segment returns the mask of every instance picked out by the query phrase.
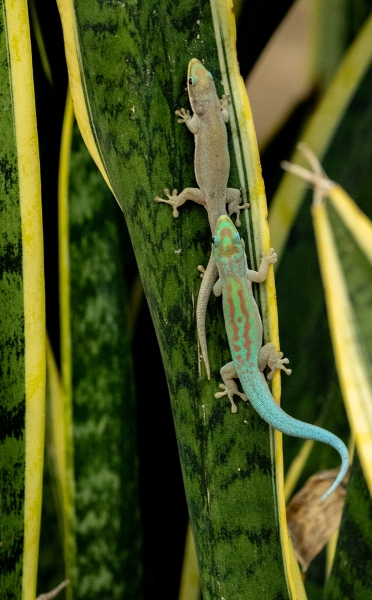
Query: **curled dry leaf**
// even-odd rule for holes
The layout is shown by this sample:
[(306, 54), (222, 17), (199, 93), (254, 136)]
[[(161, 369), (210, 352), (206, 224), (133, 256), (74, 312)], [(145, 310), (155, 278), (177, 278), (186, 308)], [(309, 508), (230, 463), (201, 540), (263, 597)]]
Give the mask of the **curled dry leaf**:
[(307, 571), (309, 564), (322, 549), (339, 526), (345, 499), (346, 487), (349, 477), (349, 470), (345, 476), (341, 485), (324, 501), (319, 500), (337, 476), (339, 469), (332, 469), (319, 472), (308, 479), (305, 485), (291, 500), (287, 508), (287, 518), (288, 526), (297, 559), (301, 565), (303, 572)]

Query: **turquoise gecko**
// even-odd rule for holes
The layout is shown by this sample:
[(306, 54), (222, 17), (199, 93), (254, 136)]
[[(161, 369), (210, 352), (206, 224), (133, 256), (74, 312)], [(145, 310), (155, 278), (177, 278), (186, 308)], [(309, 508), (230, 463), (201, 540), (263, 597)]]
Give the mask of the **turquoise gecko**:
[[(188, 64), (187, 86), (190, 103), (193, 111), (193, 116), (183, 108), (176, 111), (176, 115), (180, 117), (178, 122), (186, 125), (195, 136), (195, 156), (194, 163), (195, 175), (199, 188), (185, 188), (180, 194), (174, 189), (171, 195), (169, 189), (164, 190), (167, 200), (157, 196), (154, 201), (170, 204), (173, 208), (173, 215), (176, 219), (179, 214), (177, 209), (188, 200), (192, 200), (206, 208), (211, 229), (213, 235), (218, 217), (226, 212), (226, 203), (228, 207), (228, 215), (237, 214), (236, 225), (240, 225), (239, 212), (249, 206), (248, 204), (239, 205), (241, 201), (240, 189), (227, 188), (230, 166), (230, 161), (227, 140), (226, 124), (228, 120), (228, 107), (230, 100), (229, 96), (224, 96), (219, 100), (212, 75), (205, 68), (198, 59), (192, 58)], [(211, 255), (207, 268), (198, 267), (203, 273), (203, 278), (198, 297), (196, 315), (197, 327), (202, 356), (205, 364), (208, 379), (210, 379), (210, 373), (205, 330), (205, 322), (208, 300), (214, 284), (217, 278), (217, 271), (213, 256)]]
[[(252, 291), (252, 280), (257, 282), (257, 273), (248, 269), (243, 241), (228, 216), (221, 216), (217, 222), (213, 245), (213, 251), (219, 275), (219, 279), (213, 289), (216, 296), (222, 294), (225, 325), (233, 361), (221, 369), (225, 392), (216, 394), (216, 397), (228, 396), (231, 402), (233, 412), (237, 411), (232, 395), (237, 394), (244, 400), (248, 399), (260, 416), (271, 426), (285, 434), (297, 437), (311, 439), (329, 444), (339, 452), (342, 462), (341, 468), (334, 482), (321, 499), (326, 499), (340, 484), (348, 468), (349, 459), (347, 447), (338, 437), (324, 429), (298, 420), (290, 416), (282, 410), (272, 396), (262, 372), (266, 366), (265, 347), (261, 348), (262, 338), (262, 323)], [(263, 253), (262, 262), (268, 264), (276, 261), (275, 252), (271, 248), (268, 254)], [(239, 378), (245, 394), (238, 392), (234, 378)], [(268, 377), (275, 371), (275, 365)]]

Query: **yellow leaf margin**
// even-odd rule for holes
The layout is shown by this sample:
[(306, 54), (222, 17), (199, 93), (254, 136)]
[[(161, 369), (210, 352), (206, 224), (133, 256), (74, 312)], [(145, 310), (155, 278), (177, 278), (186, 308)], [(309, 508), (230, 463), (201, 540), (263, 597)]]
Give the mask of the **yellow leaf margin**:
[[(65, 559), (66, 577), (72, 581), (72, 586), (66, 589), (66, 599), (71, 600), (74, 586), (74, 575), (76, 564), (75, 509), (74, 457), (73, 450), (73, 436), (72, 432), (73, 420), (72, 397), (72, 349), (70, 323), (71, 323), (70, 290), (69, 237), (69, 216), (68, 209), (69, 175), (71, 144), (74, 119), (73, 107), (71, 97), (68, 90), (62, 131), (58, 185), (58, 226), (59, 260), (60, 317), (61, 341), (61, 372), (63, 407), (63, 420), (62, 424), (64, 436), (63, 448), (58, 448), (66, 454), (59, 458), (63, 471), (61, 471), (61, 489), (63, 493), (64, 535), (63, 543)], [(59, 414), (60, 410), (54, 401), (53, 407)]]
[(5, 10), (9, 53), (11, 69), (11, 82), (13, 98), (13, 109), (17, 149), (20, 204), (22, 228), (22, 256), (24, 299), (25, 367), (25, 377), (26, 435), (24, 533), (22, 591), (22, 600), (34, 600), (36, 595), (36, 586), (42, 495), (42, 483), (44, 448), (45, 402), (45, 315), (43, 243), (39, 157), (34, 94), (28, 13), (26, 0), (11, 1), (5, 0)]
[(369, 490), (372, 496), (372, 466), (370, 458), (372, 454), (372, 390), (364, 357), (364, 350), (359, 340), (354, 311), (352, 306), (324, 200), (328, 197), (372, 266), (372, 224), (342, 188), (326, 177), (316, 156), (305, 143), (301, 142), (298, 146), (299, 151), (310, 162), (313, 172), (299, 165), (286, 162), (282, 163), (283, 168), (310, 183), (314, 186), (314, 198), (311, 210), (324, 289), (333, 347), (341, 389), (349, 421), (358, 450), (363, 470)]
[(89, 104), (87, 96), (84, 93), (86, 87), (81, 66), (81, 59), (75, 12), (73, 0), (57, 0), (63, 31), (65, 50), (65, 54), (67, 62), (70, 88), (75, 114), (82, 137), (91, 155), (107, 184), (110, 190), (114, 193), (108, 174), (98, 147), (96, 143), (96, 137), (92, 128), (94, 121), (88, 116)]
[[(367, 374), (363, 353), (355, 326), (355, 319), (332, 231), (328, 217), (325, 204), (312, 205), (312, 214), (326, 301), (332, 340), (339, 379), (348, 417), (355, 439), (363, 470), (369, 490), (372, 496), (372, 389)], [(356, 241), (360, 240), (368, 249), (370, 262), (372, 257), (372, 223), (367, 224), (365, 215), (358, 215), (359, 210), (339, 185), (335, 185), (329, 192), (329, 196), (334, 206), (338, 210), (341, 217), (345, 216), (345, 207), (349, 206), (351, 209), (345, 221), (346, 225), (354, 220), (353, 227)], [(369, 231), (367, 240), (362, 240), (358, 227)]]
[(181, 581), (178, 600), (200, 600), (200, 582), (198, 565), (194, 540), (190, 523), (189, 521), (187, 530), (183, 563), (181, 577)]

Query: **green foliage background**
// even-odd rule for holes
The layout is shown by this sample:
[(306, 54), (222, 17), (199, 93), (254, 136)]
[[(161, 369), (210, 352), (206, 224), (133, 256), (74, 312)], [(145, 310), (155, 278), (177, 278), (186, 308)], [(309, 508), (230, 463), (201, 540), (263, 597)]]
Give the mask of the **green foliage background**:
[[(174, 109), (189, 106), (184, 84), (188, 60), (193, 54), (204, 61), (215, 77), (219, 70), (209, 2), (164, 2), (130, 2), (115, 21), (115, 2), (79, 2), (77, 12), (82, 51), (85, 59), (86, 91), (115, 191), (127, 221), (88, 154), (75, 124), (71, 158), (70, 252), (74, 387), (74, 425), (78, 567), (77, 598), (177, 598), (188, 517), (178, 451), (181, 456), (189, 506), (196, 532), (205, 598), (218, 598), (216, 563), (230, 554), (225, 576), (231, 598), (288, 598), (274, 513), (268, 430), (249, 406), (239, 406), (239, 427), (223, 401), (214, 401), (219, 367), (229, 359), (219, 301), (211, 298), (207, 328), (214, 381), (197, 379), (196, 342), (191, 294), (195, 302), (200, 284), (195, 266), (208, 260), (210, 240), (206, 215), (201, 207), (184, 206), (175, 222), (169, 208), (149, 201), (165, 187), (181, 189), (194, 181), (192, 136), (176, 122)], [(281, 343), (294, 374), (283, 381), (282, 407), (303, 421), (314, 422), (321, 417), (325, 426), (347, 441), (349, 431), (334, 363), (307, 195), (294, 225), (276, 275)], [(67, 87), (67, 73), (60, 20), (56, 5), (35, 0), (30, 4), (32, 44), (41, 165), (44, 226), (47, 327), (55, 355), (60, 362), (57, 220), (57, 189), (60, 143)], [(261, 155), (269, 205), (281, 178), (280, 161), (290, 157), (304, 124), (371, 10), (371, 1), (339, 0), (331, 3), (341, 25), (335, 28), (327, 1), (317, 0), (319, 38), (315, 82), (309, 98), (299, 105)], [(305, 583), (308, 599), (368, 598), (372, 583), (369, 557), (372, 547), (371, 503), (357, 457), (354, 463), (333, 572), (325, 588), (325, 551), (312, 562)], [(323, 162), (327, 175), (341, 184), (371, 219), (371, 146), (368, 133), (372, 123), (372, 66), (366, 73), (334, 137)], [(274, 4), (262, 0), (234, 6), (238, 16), (238, 58), (243, 76), (247, 76), (292, 3), (284, 0)], [(51, 589), (63, 579), (62, 547), (52, 483), (46, 460), (40, 549), (38, 593)], [(316, 471), (338, 465), (337, 455), (325, 445), (315, 445), (298, 486)], [(211, 475), (210, 485), (220, 499), (219, 512), (208, 521), (202, 479), (203, 469)], [(301, 441), (284, 438), (285, 463), (287, 467), (299, 451)], [(237, 476), (227, 486), (226, 475), (233, 461), (245, 456), (239, 467), (251, 487)], [(230, 138), (232, 162), (230, 185), (240, 186)], [(199, 396), (205, 398), (208, 426), (202, 429)], [(48, 81), (39, 36), (40, 31), (52, 76)], [(258, 504), (261, 512), (247, 524), (244, 510), (253, 512)], [(350, 285), (357, 300), (360, 281), (355, 273)], [(362, 323), (368, 321), (368, 293), (364, 299)], [(140, 288), (137, 261), (143, 278), (147, 303)], [(127, 31), (124, 50), (117, 32)], [(5, 220), (11, 229), (18, 221), (8, 216)], [(342, 249), (347, 234), (343, 230), (338, 240)], [(99, 482), (97, 487), (85, 485), (89, 478)], [(246, 436), (245, 423), (249, 423), (253, 435)], [(361, 267), (366, 283), (371, 273)], [(223, 521), (222, 534), (214, 524)], [(220, 96), (223, 86), (215, 79)], [(167, 386), (162, 360), (168, 371)], [(259, 571), (262, 583), (253, 580)]]

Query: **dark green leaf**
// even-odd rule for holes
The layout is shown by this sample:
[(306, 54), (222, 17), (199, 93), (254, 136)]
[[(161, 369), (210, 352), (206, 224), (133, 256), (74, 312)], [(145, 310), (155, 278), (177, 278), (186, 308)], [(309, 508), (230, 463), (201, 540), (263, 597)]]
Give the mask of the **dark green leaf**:
[(0, 366), (1, 429), (0, 439), (1, 523), (1, 563), (0, 588), (5, 598), (21, 599), (22, 590), (22, 576), (24, 520), (25, 472), (25, 357), (24, 314), (22, 261), (22, 239), (17, 149), (15, 133), (9, 58), (4, 7), (2, 2), (0, 13), (0, 95), (1, 109), (0, 132), (2, 142), (0, 149), (0, 348), (1, 361)]
[[(161, 349), (169, 386), (188, 504), (194, 531), (205, 597), (288, 597), (275, 510), (269, 430), (249, 406), (240, 405), (238, 415), (231, 414), (228, 402), (214, 399), (220, 381), (216, 372), (229, 357), (219, 301), (211, 299), (207, 328), (213, 379), (210, 383), (198, 375), (198, 358), (194, 309), (200, 281), (197, 264), (206, 264), (210, 249), (210, 233), (205, 212), (197, 206), (182, 206), (179, 219), (174, 221), (169, 207), (155, 204), (154, 199), (166, 187), (181, 189), (194, 184), (193, 160), (194, 150), (192, 136), (176, 122), (174, 111), (189, 104), (184, 89), (188, 61), (194, 56), (203, 60), (212, 73), (221, 94), (219, 65), (209, 3), (161, 3), (157, 5), (127, 3), (120, 8), (80, 0), (75, 3), (86, 96), (99, 150), (116, 195), (125, 214)], [(147, 363), (143, 368), (144, 376), (150, 373), (156, 390), (156, 374)], [(239, 187), (234, 165), (229, 184)]]
[(138, 489), (138, 461), (136, 443), (136, 413), (133, 371), (128, 324), (128, 302), (124, 271), (122, 240), (125, 233), (121, 212), (93, 162), (75, 125), (71, 156), (70, 195), (69, 210), (70, 222), (71, 316), (74, 453), (77, 567), (74, 597), (94, 599), (111, 598), (140, 600), (142, 592), (141, 528)]

